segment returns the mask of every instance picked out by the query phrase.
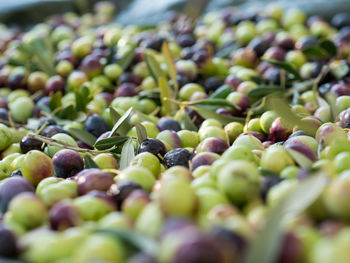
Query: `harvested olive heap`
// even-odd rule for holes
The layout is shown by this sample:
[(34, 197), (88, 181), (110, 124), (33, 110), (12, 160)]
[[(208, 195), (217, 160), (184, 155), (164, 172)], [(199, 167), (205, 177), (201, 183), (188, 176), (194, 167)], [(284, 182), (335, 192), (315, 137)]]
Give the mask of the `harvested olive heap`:
[(94, 12), (80, 16), (73, 13), (53, 16), (27, 30), (1, 25), (0, 30), (0, 180), (0, 257), (22, 262), (55, 263), (107, 263), (112, 262), (147, 263), (275, 263), (349, 263), (350, 257), (350, 14), (337, 14), (328, 22), (318, 16), (307, 17), (302, 11), (271, 6), (258, 13), (246, 13), (232, 9), (207, 14), (198, 19), (180, 14), (170, 14), (168, 20), (151, 29), (113, 24), (114, 9), (110, 3), (102, 2), (95, 6)]

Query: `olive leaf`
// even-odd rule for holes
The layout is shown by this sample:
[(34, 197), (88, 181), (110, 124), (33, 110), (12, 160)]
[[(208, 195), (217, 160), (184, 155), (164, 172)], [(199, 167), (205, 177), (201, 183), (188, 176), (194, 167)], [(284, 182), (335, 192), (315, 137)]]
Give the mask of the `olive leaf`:
[(190, 104), (193, 105), (206, 105), (215, 106), (226, 107), (230, 107), (236, 109), (240, 109), (240, 107), (232, 103), (225, 99), (217, 98), (208, 98), (210, 99), (199, 100), (191, 101)]
[(120, 65), (121, 66), (123, 70), (127, 69), (130, 64), (132, 61), (135, 55), (136, 45), (133, 45), (129, 47), (129, 50), (124, 53), (123, 56), (118, 59), (116, 63)]
[(222, 125), (225, 125), (231, 122), (239, 122), (243, 124), (245, 123), (245, 118), (239, 117), (230, 116), (217, 114), (217, 113), (211, 110), (206, 109), (201, 107), (192, 107), (193, 111), (194, 110), (205, 119), (215, 119), (222, 123)]
[(104, 150), (109, 149), (115, 146), (115, 147), (118, 146), (122, 145), (130, 138), (127, 136), (113, 136), (113, 137), (102, 139), (97, 141), (94, 145), (94, 147), (98, 150)]
[(185, 110), (183, 110), (182, 116), (182, 120), (183, 128), (187, 130), (194, 131), (198, 131), (198, 129), (196, 125), (195, 125), (193, 121), (189, 116)]
[(265, 79), (259, 76), (252, 76), (251, 75), (250, 80), (258, 84), (266, 84), (267, 82)]
[(60, 91), (58, 92), (56, 92), (50, 100), (49, 105), (50, 110), (54, 110), (62, 105), (62, 92)]
[(279, 178), (280, 176), (279, 174), (273, 171), (266, 169), (261, 169), (259, 170), (261, 174), (262, 175), (266, 177), (274, 177)]
[(129, 138), (124, 144), (122, 148), (120, 162), (120, 169), (125, 169), (129, 164), (134, 157), (135, 155), (134, 148), (134, 144), (133, 139), (129, 137)]
[(120, 129), (120, 134), (122, 135), (126, 135), (126, 133), (130, 130), (131, 126), (129, 124), (128, 126), (126, 121), (132, 112), (133, 108), (131, 107), (120, 117), (113, 127), (108, 137), (112, 137), (122, 125), (126, 125), (124, 129)]
[(128, 246), (135, 250), (144, 252), (146, 254), (151, 255), (155, 255), (158, 251), (158, 243), (153, 239), (147, 236), (141, 234), (135, 231), (130, 229), (115, 228), (111, 229), (101, 228), (96, 230), (97, 232), (107, 234), (115, 237), (119, 240), (120, 239), (121, 240)]
[(324, 58), (328, 57), (328, 52), (321, 47), (316, 45), (312, 45), (314, 46), (310, 46), (303, 49), (302, 52), (307, 56), (317, 58)]
[(267, 107), (271, 110), (275, 111), (285, 122), (289, 124), (289, 126), (298, 126), (299, 129), (304, 130), (312, 134), (314, 134), (315, 133), (317, 128), (313, 125), (307, 122), (302, 121), (300, 117), (293, 112), (286, 101), (282, 98), (281, 98), (274, 96), (270, 96), (267, 100)]
[(297, 68), (291, 64), (290, 63), (278, 61), (270, 59), (264, 59), (264, 60), (277, 67), (285, 70), (291, 74), (298, 80), (302, 80), (302, 78)]
[(166, 62), (169, 73), (170, 76), (174, 86), (174, 91), (175, 97), (178, 92), (179, 88), (177, 78), (177, 74), (173, 56), (172, 55), (167, 42), (165, 41), (163, 41), (162, 48), (162, 53), (165, 58), (165, 62)]
[(327, 39), (320, 41), (320, 47), (324, 49), (328, 54), (332, 56), (336, 56), (337, 54), (337, 48), (333, 41)]
[(135, 123), (136, 130), (139, 143), (141, 144), (144, 140), (146, 140), (148, 136), (147, 137), (147, 132), (145, 127), (140, 123)]
[(68, 131), (72, 136), (79, 140), (80, 140), (90, 146), (93, 147), (97, 139), (95, 136), (88, 132), (84, 130), (73, 128), (69, 128)]
[(85, 169), (94, 168), (99, 168), (95, 161), (87, 154), (85, 154), (83, 158), (84, 162), (84, 167)]
[(113, 125), (119, 120), (121, 116), (113, 107), (109, 107), (110, 118), (112, 123), (113, 123)]
[(175, 104), (168, 100), (172, 98), (172, 92), (170, 87), (168, 83), (165, 78), (159, 76), (158, 83), (160, 91), (160, 98), (162, 106), (162, 113), (165, 115), (169, 115), (173, 112)]
[(87, 105), (90, 101), (91, 100), (89, 88), (84, 85), (82, 85), (79, 89), (74, 92), (75, 96), (75, 106), (77, 111), (85, 111)]
[(240, 48), (240, 45), (237, 44), (237, 42), (232, 42), (232, 43), (222, 48), (218, 51), (215, 53), (215, 57), (226, 58), (228, 58), (232, 52)]
[(213, 92), (209, 98), (212, 99), (225, 99), (232, 91), (232, 87), (228, 85), (223, 85)]
[(270, 263), (275, 261), (282, 243), (283, 231), (281, 226), (282, 220), (286, 215), (291, 216), (296, 216), (314, 202), (321, 193), (326, 185), (327, 179), (326, 175), (321, 171), (303, 180), (297, 185), (286, 193), (276, 205), (272, 207), (267, 216), (266, 223), (260, 232), (251, 243), (245, 253), (243, 263)]
[(146, 63), (148, 69), (156, 84), (157, 83), (158, 83), (159, 78), (161, 77), (165, 79), (166, 79), (166, 77), (159, 64), (151, 50), (146, 50), (144, 53), (144, 60)]
[(258, 98), (263, 97), (270, 94), (278, 92), (282, 92), (286, 90), (283, 87), (275, 85), (260, 85), (248, 91), (248, 97), (254, 98)]
[(77, 112), (74, 105), (70, 104), (71, 105), (67, 105), (67, 107), (63, 108), (57, 115), (62, 119), (72, 119), (76, 118), (77, 114)]
[(290, 148), (286, 148), (286, 150), (299, 166), (303, 168), (308, 169), (312, 167), (313, 163), (311, 160), (301, 153), (295, 150)]

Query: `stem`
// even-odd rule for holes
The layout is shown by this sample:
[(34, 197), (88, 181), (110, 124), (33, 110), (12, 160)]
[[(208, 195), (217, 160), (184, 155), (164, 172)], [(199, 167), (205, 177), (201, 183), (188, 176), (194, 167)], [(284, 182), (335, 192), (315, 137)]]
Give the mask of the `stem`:
[(114, 146), (108, 149), (104, 150), (94, 150), (81, 148), (73, 146), (59, 140), (54, 139), (43, 136), (36, 134), (31, 133), (27, 134), (28, 138), (35, 139), (40, 141), (49, 145), (55, 146), (68, 149), (73, 150), (77, 152), (89, 153), (93, 154), (97, 154), (107, 152), (109, 152), (115, 148)]

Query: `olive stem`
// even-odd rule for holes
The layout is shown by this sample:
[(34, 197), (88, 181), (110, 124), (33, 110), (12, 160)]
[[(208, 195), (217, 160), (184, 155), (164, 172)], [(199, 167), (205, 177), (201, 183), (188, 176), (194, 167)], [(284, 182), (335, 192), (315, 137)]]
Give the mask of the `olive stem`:
[(60, 147), (72, 150), (79, 152), (89, 153), (93, 154), (97, 154), (107, 152), (109, 152), (115, 148), (114, 146), (108, 149), (104, 150), (94, 150), (81, 148), (73, 146), (59, 140), (58, 140), (51, 138), (32, 133), (28, 133), (30, 134), (27, 134), (27, 137), (31, 139), (35, 139), (40, 141), (49, 145)]

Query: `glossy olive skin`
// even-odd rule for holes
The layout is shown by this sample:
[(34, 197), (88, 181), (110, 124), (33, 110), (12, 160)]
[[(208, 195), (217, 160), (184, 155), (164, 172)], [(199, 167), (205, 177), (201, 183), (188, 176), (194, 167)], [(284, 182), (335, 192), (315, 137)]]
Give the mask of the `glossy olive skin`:
[(55, 175), (56, 176), (62, 178), (66, 178), (74, 176), (76, 174), (81, 171), (84, 167), (84, 163), (82, 158), (81, 155), (74, 151), (67, 149), (58, 152), (53, 156), (52, 161), (54, 167)]
[(93, 168), (89, 168), (91, 169), (85, 169), (75, 175), (75, 180), (77, 181), (78, 185), (78, 193), (79, 195), (83, 195), (93, 190), (107, 191), (114, 182), (113, 178), (114, 177), (109, 174), (99, 169)]

